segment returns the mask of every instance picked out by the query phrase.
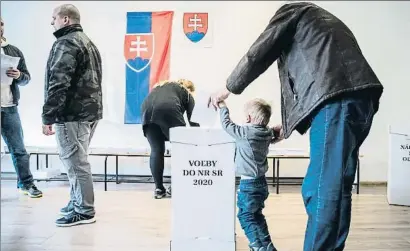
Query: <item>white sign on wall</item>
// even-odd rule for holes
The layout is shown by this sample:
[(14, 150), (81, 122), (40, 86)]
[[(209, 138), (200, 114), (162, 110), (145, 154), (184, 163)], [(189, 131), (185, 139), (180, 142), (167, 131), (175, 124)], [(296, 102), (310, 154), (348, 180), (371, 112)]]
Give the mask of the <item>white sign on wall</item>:
[(180, 127), (170, 129), (170, 136), (172, 147), (171, 167), (172, 187), (172, 226), (171, 251), (235, 251), (235, 246), (235, 180), (234, 157), (234, 143), (229, 135), (220, 129), (207, 129), (191, 127)]
[(389, 204), (410, 206), (410, 130), (406, 130), (395, 128), (390, 127), (389, 138), (389, 158), (388, 181), (387, 195)]

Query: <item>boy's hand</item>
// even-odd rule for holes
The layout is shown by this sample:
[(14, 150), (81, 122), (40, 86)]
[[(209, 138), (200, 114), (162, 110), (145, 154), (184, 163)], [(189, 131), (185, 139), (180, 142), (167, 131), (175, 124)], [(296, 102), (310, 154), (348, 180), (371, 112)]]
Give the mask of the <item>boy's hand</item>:
[(226, 103), (223, 101), (219, 102), (218, 105), (219, 109), (224, 108), (222, 107), (226, 107)]
[(282, 125), (277, 125), (272, 128), (272, 129), (274, 132), (275, 137), (273, 138), (271, 143), (275, 144), (283, 140), (284, 138), (284, 134), (283, 130)]

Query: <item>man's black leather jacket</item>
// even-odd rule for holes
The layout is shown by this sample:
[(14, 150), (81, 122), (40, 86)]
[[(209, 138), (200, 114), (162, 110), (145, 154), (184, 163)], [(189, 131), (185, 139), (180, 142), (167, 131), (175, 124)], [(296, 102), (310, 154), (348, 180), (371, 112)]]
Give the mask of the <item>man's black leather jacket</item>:
[[(260, 35), (240, 61), (227, 80), (227, 89), (234, 94), (239, 94), (274, 62), (277, 60), (281, 85), (282, 122), (285, 138), (288, 138), (295, 129), (301, 134), (305, 133), (310, 126), (309, 122), (313, 111), (330, 98), (351, 92), (362, 90), (370, 90), (375, 99), (377, 104), (383, 91), (383, 87), (364, 56), (351, 30), (339, 19), (327, 11), (312, 3), (295, 3), (282, 6), (275, 14), (264, 31)], [(375, 111), (379, 110), (377, 105)]]

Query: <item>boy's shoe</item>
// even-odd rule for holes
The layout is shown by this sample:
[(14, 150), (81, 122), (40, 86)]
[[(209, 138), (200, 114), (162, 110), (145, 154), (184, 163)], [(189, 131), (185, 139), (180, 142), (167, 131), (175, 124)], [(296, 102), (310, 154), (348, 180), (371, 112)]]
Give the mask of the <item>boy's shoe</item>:
[(155, 189), (154, 194), (154, 198), (156, 199), (160, 199), (165, 197), (166, 196), (166, 192), (165, 189), (157, 189), (159, 188)]
[(167, 196), (171, 197), (172, 193), (171, 192), (171, 187), (170, 185), (166, 191)]
[(65, 216), (66, 216), (74, 212), (74, 206), (72, 202), (70, 201), (67, 206), (64, 207), (60, 209), (60, 215)]
[(29, 184), (31, 185), (23, 185), (23, 186), (19, 188), (20, 192), (26, 195), (27, 195), (32, 198), (39, 198), (43, 196), (43, 193), (33, 184)]
[(73, 211), (72, 213), (68, 215), (56, 220), (56, 225), (60, 227), (69, 227), (82, 224), (87, 224), (94, 223), (96, 220), (94, 216), (90, 216), (77, 213), (78, 212)]

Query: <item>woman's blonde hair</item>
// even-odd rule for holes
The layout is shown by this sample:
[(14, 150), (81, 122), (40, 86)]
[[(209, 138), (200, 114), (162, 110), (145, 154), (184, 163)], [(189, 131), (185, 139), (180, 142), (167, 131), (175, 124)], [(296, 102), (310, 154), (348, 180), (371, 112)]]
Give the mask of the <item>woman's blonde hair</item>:
[(195, 92), (195, 86), (193, 82), (189, 80), (185, 79), (179, 79), (175, 81), (170, 80), (166, 80), (158, 82), (159, 83), (155, 84), (153, 88), (159, 87), (169, 83), (176, 83), (180, 85), (185, 88), (188, 92), (193, 93)]
[(185, 88), (191, 93), (194, 93), (195, 91), (195, 86), (193, 82), (189, 80), (185, 79), (178, 79), (176, 82), (183, 86)]

